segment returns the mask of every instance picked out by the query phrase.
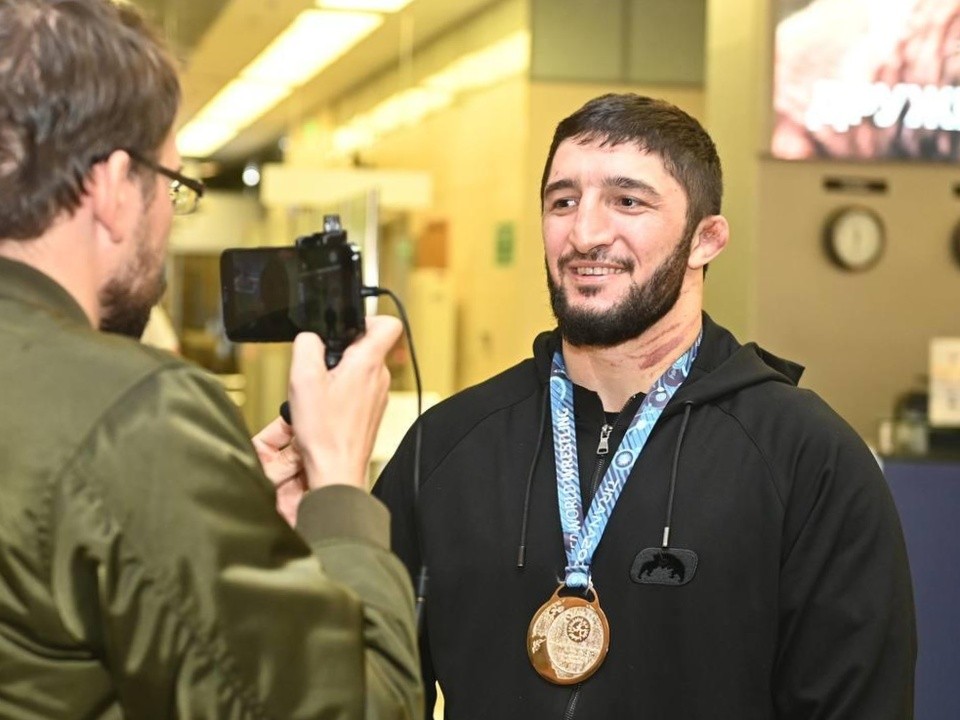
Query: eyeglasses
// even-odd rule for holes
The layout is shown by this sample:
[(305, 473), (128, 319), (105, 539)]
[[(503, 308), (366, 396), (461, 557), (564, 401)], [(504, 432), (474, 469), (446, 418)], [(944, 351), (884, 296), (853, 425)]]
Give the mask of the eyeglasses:
[(185, 215), (193, 213), (197, 208), (200, 199), (204, 193), (205, 187), (203, 182), (189, 177), (161, 165), (143, 156), (137, 152), (128, 149), (127, 153), (137, 162), (170, 179), (169, 192), (175, 215)]

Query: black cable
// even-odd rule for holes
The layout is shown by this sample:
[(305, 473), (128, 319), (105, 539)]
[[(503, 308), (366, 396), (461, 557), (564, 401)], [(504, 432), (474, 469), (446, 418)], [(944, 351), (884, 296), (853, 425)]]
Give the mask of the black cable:
[(417, 397), (417, 419), (415, 423), (413, 490), (414, 531), (416, 535), (421, 559), (421, 564), (416, 583), (416, 603), (415, 607), (417, 632), (419, 637), (422, 626), (423, 609), (427, 594), (428, 574), (421, 534), (418, 530), (420, 526), (420, 507), (419, 503), (420, 481), (420, 460), (422, 440), (422, 425), (419, 420), (422, 413), (422, 386), (420, 373), (415, 351), (411, 327), (404, 306), (397, 296), (390, 289), (375, 287), (362, 287), (361, 296), (365, 297), (388, 296), (395, 304), (406, 335), (414, 373)]
[(422, 414), (422, 388), (420, 372), (416, 356), (411, 328), (404, 306), (395, 293), (386, 288), (370, 287), (361, 287), (361, 297), (384, 296), (390, 297), (396, 307), (406, 335), (411, 357), (412, 368), (414, 372), (417, 397), (417, 418)]

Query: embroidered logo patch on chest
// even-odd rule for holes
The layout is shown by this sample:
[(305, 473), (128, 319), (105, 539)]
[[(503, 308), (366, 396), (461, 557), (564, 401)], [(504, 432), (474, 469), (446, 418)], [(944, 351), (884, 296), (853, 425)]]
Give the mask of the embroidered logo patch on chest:
[(636, 583), (675, 586), (681, 586), (690, 582), (694, 577), (698, 563), (698, 556), (694, 551), (678, 548), (646, 548), (636, 556), (631, 567), (630, 574), (631, 579)]

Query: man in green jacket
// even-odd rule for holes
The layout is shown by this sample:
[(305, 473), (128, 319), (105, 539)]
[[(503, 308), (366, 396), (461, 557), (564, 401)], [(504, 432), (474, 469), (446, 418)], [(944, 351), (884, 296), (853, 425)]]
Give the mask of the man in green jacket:
[[(250, 442), (236, 411), (215, 381), (199, 369), (120, 335), (138, 336), (162, 290), (162, 269), (172, 214), (193, 210), (203, 186), (181, 175), (172, 130), (180, 98), (176, 73), (165, 51), (134, 12), (105, 0), (0, 0), (0, 717), (7, 719), (228, 718), (420, 718), (422, 703), (410, 588), (405, 569), (387, 549), (389, 514), (365, 492), (366, 465), (390, 383), (383, 357), (400, 333), (398, 322), (370, 317), (367, 335), (348, 349), (336, 369), (326, 370), (320, 338), (303, 333), (294, 344), (289, 395), (295, 426), (278, 419)], [(297, 510), (298, 535), (276, 511), (277, 486)]]

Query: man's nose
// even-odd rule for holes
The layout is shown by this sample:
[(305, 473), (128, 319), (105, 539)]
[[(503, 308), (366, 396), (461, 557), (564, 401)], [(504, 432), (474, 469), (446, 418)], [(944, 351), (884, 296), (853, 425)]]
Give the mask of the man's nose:
[(615, 234), (611, 219), (601, 203), (591, 201), (583, 202), (578, 206), (576, 217), (570, 235), (570, 242), (578, 252), (585, 254), (595, 247), (612, 244)]

